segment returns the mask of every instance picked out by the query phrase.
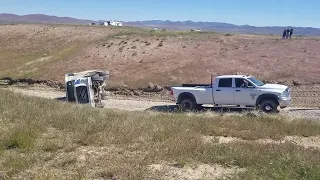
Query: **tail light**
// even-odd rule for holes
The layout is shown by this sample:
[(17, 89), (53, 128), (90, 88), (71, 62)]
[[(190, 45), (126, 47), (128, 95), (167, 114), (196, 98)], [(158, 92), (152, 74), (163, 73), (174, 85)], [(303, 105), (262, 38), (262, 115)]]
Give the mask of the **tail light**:
[(170, 91), (170, 95), (173, 95), (173, 91), (171, 89)]
[(171, 97), (172, 95), (172, 100), (175, 101), (175, 99), (173, 95), (173, 91), (171, 89), (170, 92)]

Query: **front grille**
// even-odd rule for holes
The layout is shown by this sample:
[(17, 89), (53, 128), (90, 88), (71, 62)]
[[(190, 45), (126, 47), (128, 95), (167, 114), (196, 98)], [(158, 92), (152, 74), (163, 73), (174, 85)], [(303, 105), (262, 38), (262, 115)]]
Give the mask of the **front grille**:
[(87, 87), (85, 86), (80, 86), (76, 88), (76, 92), (78, 101), (78, 103), (82, 104), (86, 104), (90, 102), (89, 99), (88, 90), (87, 92)]

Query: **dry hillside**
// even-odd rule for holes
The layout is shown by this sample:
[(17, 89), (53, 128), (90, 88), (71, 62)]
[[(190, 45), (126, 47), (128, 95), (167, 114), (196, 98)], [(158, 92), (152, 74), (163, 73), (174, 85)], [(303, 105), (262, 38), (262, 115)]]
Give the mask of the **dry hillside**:
[(294, 81), (305, 84), (320, 83), (318, 76), (320, 72), (320, 58), (319, 54), (320, 42), (319, 38), (296, 37), (291, 40), (283, 40), (275, 36), (229, 35), (210, 33), (202, 33), (159, 31), (152, 31), (134, 28), (121, 28), (51, 25), (1, 25), (0, 30), (0, 77), (15, 77), (58, 80), (63, 82), (64, 73), (90, 69), (105, 69), (110, 70), (113, 84), (118, 85), (127, 85), (131, 87), (138, 87), (145, 86), (150, 83), (163, 85), (168, 84), (199, 82), (200, 83), (208, 83), (210, 73), (219, 74), (249, 73), (266, 80), (291, 83)]

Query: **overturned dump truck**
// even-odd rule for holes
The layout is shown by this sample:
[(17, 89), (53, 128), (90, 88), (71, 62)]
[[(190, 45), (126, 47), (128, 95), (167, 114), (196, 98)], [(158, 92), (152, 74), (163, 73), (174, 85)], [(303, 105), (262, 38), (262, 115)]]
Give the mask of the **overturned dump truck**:
[(66, 92), (66, 101), (69, 102), (82, 104), (86, 104), (91, 106), (94, 107), (102, 108), (103, 106), (101, 99), (102, 101), (102, 95), (105, 94), (105, 90), (104, 90), (107, 82), (109, 78), (109, 71), (91, 70), (87, 71), (86, 71), (75, 73), (71, 73), (65, 74)]

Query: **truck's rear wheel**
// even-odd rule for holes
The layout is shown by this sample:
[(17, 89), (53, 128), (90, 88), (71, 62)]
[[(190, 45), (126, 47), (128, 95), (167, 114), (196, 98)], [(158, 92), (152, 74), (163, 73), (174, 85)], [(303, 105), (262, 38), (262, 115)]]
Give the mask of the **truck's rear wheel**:
[(195, 109), (196, 107), (196, 105), (194, 101), (190, 98), (185, 98), (187, 99), (183, 99), (180, 104), (182, 111), (191, 111)]
[(278, 104), (273, 100), (264, 100), (260, 103), (259, 107), (259, 111), (260, 110), (266, 113), (276, 113), (277, 111)]

